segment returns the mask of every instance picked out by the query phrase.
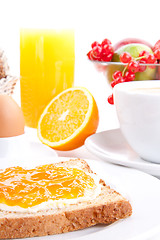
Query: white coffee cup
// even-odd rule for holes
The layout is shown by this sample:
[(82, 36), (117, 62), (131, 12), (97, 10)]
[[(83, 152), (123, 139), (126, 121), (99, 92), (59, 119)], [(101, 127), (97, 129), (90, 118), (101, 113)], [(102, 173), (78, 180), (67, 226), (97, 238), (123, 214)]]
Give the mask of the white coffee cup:
[(136, 81), (117, 84), (114, 88), (114, 101), (118, 118), (120, 124), (120, 128), (124, 136), (129, 144), (138, 155), (145, 160), (157, 163), (160, 163), (160, 80), (151, 80), (149, 81)]

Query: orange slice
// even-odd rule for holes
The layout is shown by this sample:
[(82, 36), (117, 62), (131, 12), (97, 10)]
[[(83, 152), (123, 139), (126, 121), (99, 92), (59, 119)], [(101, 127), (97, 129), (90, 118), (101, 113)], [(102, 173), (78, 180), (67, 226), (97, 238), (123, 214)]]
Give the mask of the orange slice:
[(91, 93), (87, 89), (80, 87), (73, 87), (75, 88), (70, 88), (64, 91), (58, 95), (53, 99), (51, 101), (44, 110), (39, 120), (38, 125), (38, 136), (41, 141), (45, 144), (57, 150), (70, 150), (74, 149), (83, 145), (86, 138), (92, 134), (96, 132), (98, 126), (99, 120), (98, 108), (96, 103)]

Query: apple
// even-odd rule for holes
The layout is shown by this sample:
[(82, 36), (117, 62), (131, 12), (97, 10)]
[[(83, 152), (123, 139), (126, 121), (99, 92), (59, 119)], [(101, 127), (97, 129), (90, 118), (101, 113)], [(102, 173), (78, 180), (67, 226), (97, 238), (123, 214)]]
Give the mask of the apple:
[(114, 51), (115, 51), (121, 47), (128, 44), (135, 43), (143, 44), (147, 46), (152, 49), (153, 47), (150, 43), (144, 40), (136, 38), (128, 38), (124, 39), (120, 41), (113, 46)]
[(135, 58), (139, 57), (139, 53), (144, 50), (148, 51), (149, 53), (153, 53), (152, 49), (146, 45), (145, 44), (135, 43), (129, 43), (131, 44), (127, 44), (122, 46), (115, 51), (114, 50), (114, 54), (112, 60), (114, 62), (119, 62), (120, 60), (119, 58), (122, 53), (126, 52), (130, 53), (133, 58)]
[[(124, 64), (120, 62), (120, 56), (123, 52), (127, 52), (130, 53), (133, 58), (137, 58), (138, 57), (140, 52), (144, 50), (148, 51), (149, 53), (153, 53), (152, 49), (147, 45), (139, 43), (131, 43), (122, 46), (115, 51), (112, 60), (113, 63), (110, 63), (107, 68), (107, 77), (110, 83), (113, 79), (112, 78), (113, 73), (118, 70), (123, 71), (124, 67)], [(152, 69), (148, 67), (147, 68), (144, 72), (137, 72), (135, 75), (135, 80), (150, 80), (155, 78), (155, 69)]]

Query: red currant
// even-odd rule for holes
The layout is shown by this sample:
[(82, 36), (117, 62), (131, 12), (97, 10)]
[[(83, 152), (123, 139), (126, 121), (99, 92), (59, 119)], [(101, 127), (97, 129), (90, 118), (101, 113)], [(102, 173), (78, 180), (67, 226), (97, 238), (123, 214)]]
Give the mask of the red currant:
[(114, 88), (114, 86), (122, 82), (122, 78), (118, 77), (120, 78), (118, 78), (115, 80), (111, 82), (111, 87)]
[(87, 55), (90, 60), (96, 60), (94, 56), (93, 55), (93, 51), (92, 50), (88, 52)]
[(139, 63), (137, 61), (133, 60), (129, 62), (127, 66), (127, 68), (131, 71), (135, 73), (139, 71)]
[(102, 54), (105, 55), (109, 53), (113, 52), (113, 49), (111, 45), (107, 45), (107, 44), (103, 46), (102, 49)]
[(104, 45), (111, 45), (111, 41), (110, 40), (106, 38), (106, 39), (103, 40), (101, 44), (102, 48)]
[(145, 50), (144, 50), (139, 53), (139, 57), (145, 57), (149, 55), (149, 52)]
[(91, 61), (91, 52), (90, 50), (87, 54), (88, 57)]
[(159, 49), (157, 48), (154, 52), (154, 54), (155, 58), (159, 60), (160, 58), (160, 47)]
[(160, 40), (158, 40), (155, 45), (154, 44), (153, 51), (155, 51), (156, 49), (160, 49)]
[(96, 41), (91, 44), (92, 49), (97, 46), (102, 46)]
[(107, 62), (111, 61), (113, 56), (113, 52), (108, 53), (110, 54), (104, 55), (101, 57), (101, 61)]
[(113, 79), (116, 80), (119, 78), (122, 78), (122, 72), (120, 71), (115, 71), (112, 76)]
[(101, 61), (111, 61), (113, 54), (113, 49), (111, 45), (108, 45), (106, 44), (102, 46), (101, 57)]
[(126, 82), (127, 81), (133, 81), (135, 78), (135, 73), (131, 71), (127, 71), (124, 76)]
[(108, 102), (113, 105), (114, 103), (113, 94), (108, 97)]
[(95, 59), (98, 60), (101, 58), (101, 54), (102, 48), (99, 46), (95, 46), (92, 50), (92, 54)]
[(120, 61), (123, 63), (129, 63), (132, 59), (132, 57), (130, 53), (126, 52), (125, 52), (121, 54), (120, 57)]
[(146, 60), (145, 59), (141, 59), (139, 62), (140, 66), (139, 64), (139, 72), (144, 72), (146, 69), (147, 68), (146, 64)]
[(148, 54), (145, 59), (146, 59), (146, 63), (151, 64), (155, 64), (156, 63), (156, 59), (154, 55), (152, 54)]
[(91, 44), (92, 49), (87, 55), (90, 60), (94, 60), (108, 62), (112, 60), (113, 54), (113, 48), (111, 44), (111, 41), (106, 38), (106, 39), (103, 40), (101, 44), (100, 43), (96, 41)]

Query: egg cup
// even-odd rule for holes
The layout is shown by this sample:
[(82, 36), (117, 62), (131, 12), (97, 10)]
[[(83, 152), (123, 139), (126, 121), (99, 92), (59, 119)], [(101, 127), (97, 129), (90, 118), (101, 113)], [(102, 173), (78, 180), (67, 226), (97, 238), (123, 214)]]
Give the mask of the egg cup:
[(19, 154), (17, 153), (21, 153), (23, 152), (25, 156), (26, 151), (27, 143), (25, 134), (20, 134), (22, 135), (10, 137), (6, 137), (0, 138), (0, 158), (6, 158), (16, 156)]

